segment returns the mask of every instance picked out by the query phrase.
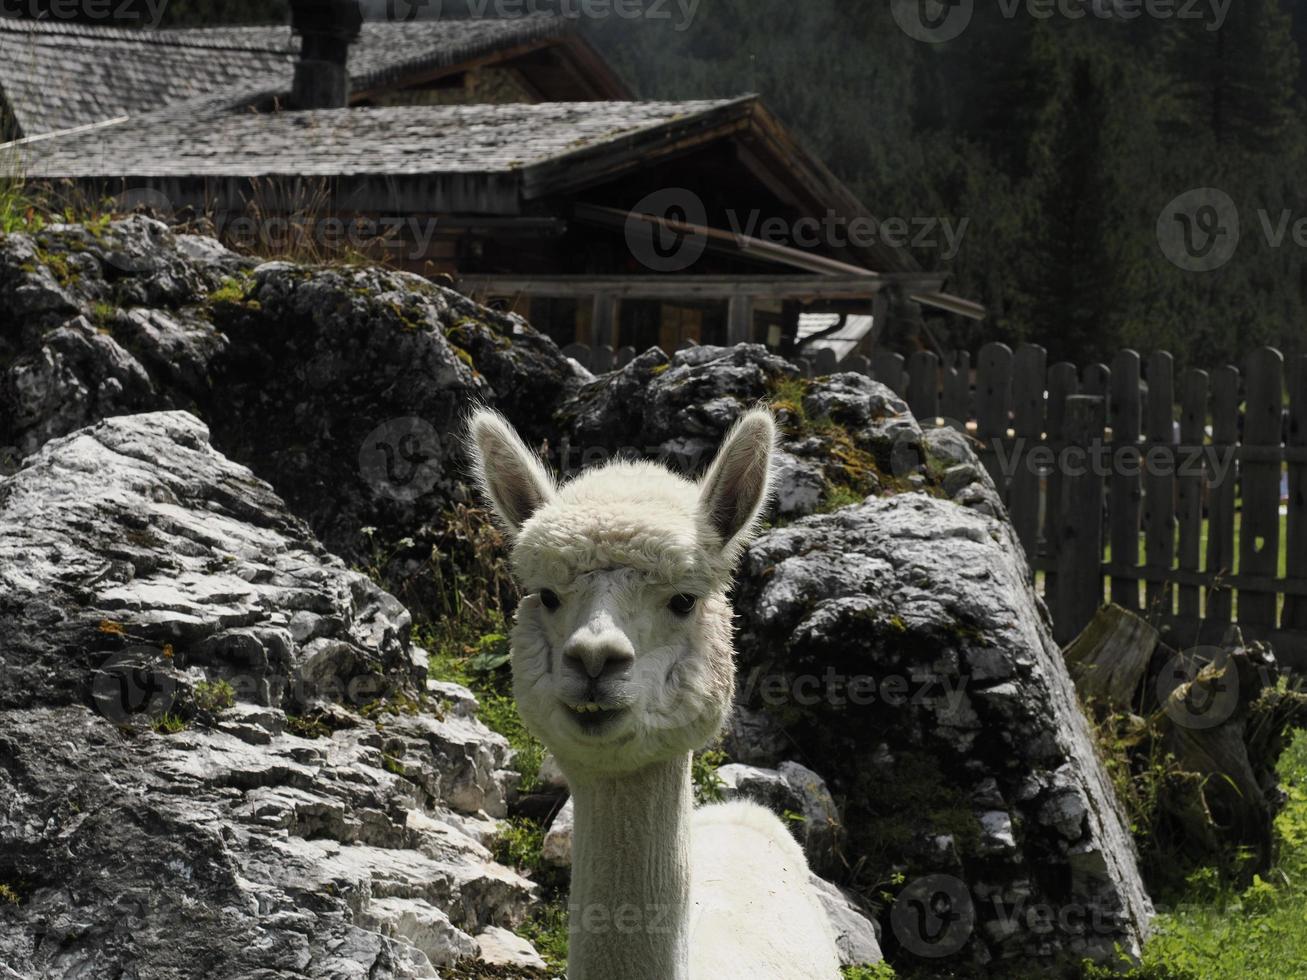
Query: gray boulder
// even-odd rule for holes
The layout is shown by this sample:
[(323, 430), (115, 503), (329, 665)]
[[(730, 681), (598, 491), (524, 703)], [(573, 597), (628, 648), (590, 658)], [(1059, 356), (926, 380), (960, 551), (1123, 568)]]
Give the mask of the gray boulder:
[(927, 481), (921, 445), (922, 435), (906, 404), (888, 389), (859, 374), (840, 374), (814, 380), (801, 379), (797, 367), (758, 344), (732, 347), (693, 347), (668, 355), (654, 347), (619, 370), (597, 378), (563, 403), (557, 415), (566, 437), (553, 451), (558, 467), (566, 473), (625, 451), (656, 457), (682, 473), (695, 474), (706, 465), (727, 429), (744, 410), (764, 400), (776, 407), (783, 435), (777, 458), (775, 513), (784, 518), (813, 513), (849, 499), (859, 499), (914, 477)]
[(1151, 913), (1131, 842), (1042, 606), (1033, 594), (1023, 553), (1008, 522), (989, 513), (991, 487), (978, 466), (953, 501), (938, 490), (887, 495), (767, 531), (747, 551), (736, 585), (742, 702), (778, 723), (802, 757), (820, 761), (822, 774), (843, 806), (849, 861), (864, 861), (861, 877), (876, 882), (906, 878), (882, 932), (887, 952), (896, 962), (1019, 969), (1033, 975), (1090, 957), (1106, 963), (1118, 947), (1137, 956)]
[(0, 877), (19, 899), (0, 908), (0, 963), (25, 980), (133, 975), (205, 980), (434, 977), (438, 966), (477, 958), (485, 930), (515, 928), (534, 899), (536, 886), (493, 860), (486, 844), (504, 813), (511, 758), (507, 743), (476, 720), (472, 695), (452, 684), (425, 695), (424, 654), (411, 646), (409, 614), (393, 598), (328, 554), (264, 483), (211, 448), (205, 427), (189, 414), (173, 412), (114, 418), (47, 443), (0, 485)]

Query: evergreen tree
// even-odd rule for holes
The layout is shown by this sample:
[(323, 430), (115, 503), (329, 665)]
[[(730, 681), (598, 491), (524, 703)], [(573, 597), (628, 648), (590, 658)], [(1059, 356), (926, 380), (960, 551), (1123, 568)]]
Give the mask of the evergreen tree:
[(1118, 193), (1111, 166), (1112, 121), (1109, 101), (1099, 70), (1087, 55), (1074, 58), (1048, 129), (1038, 137), (1034, 149), (1035, 165), (1030, 187), (1034, 203), (1028, 234), (1028, 251), (1021, 263), (1025, 283), (1022, 319), (1025, 335), (1049, 348), (1050, 358), (1085, 363), (1106, 357), (1117, 345), (1119, 266), (1113, 232), (1113, 212)]
[(1190, 138), (1209, 138), (1221, 149), (1234, 147), (1250, 153), (1273, 153), (1285, 148), (1298, 110), (1295, 86), (1299, 80), (1301, 61), (1292, 33), (1292, 17), (1279, 6), (1279, 0), (1241, 0), (1229, 6), (1225, 21), (1218, 27), (1209, 20), (1177, 19), (1165, 35), (1166, 63), (1176, 86), (1175, 111), (1170, 121), (1175, 132)]

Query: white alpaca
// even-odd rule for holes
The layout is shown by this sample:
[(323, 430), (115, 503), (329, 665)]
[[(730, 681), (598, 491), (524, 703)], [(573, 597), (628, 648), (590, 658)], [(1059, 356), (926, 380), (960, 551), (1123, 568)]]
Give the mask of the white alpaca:
[(731, 704), (734, 676), (731, 613), (725, 594), (733, 569), (768, 495), (775, 427), (769, 412), (748, 412), (731, 431), (703, 480), (697, 485), (649, 462), (614, 462), (558, 486), (500, 415), (482, 410), (471, 421), (473, 452), (481, 486), (511, 538), (513, 570), (528, 594), (519, 607), (512, 637), (514, 693), (525, 724), (551, 749), (570, 784), (575, 807), (568, 980), (832, 980), (840, 975), (834, 937), (810, 883), (805, 855), (778, 818), (759, 806), (737, 802), (692, 810), (691, 753), (715, 737)]

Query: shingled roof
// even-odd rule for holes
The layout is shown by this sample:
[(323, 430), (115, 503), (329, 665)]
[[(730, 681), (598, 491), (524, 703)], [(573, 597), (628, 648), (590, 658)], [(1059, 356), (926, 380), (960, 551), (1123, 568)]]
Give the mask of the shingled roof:
[[(116, 179), (121, 183), (171, 187), (256, 178), (321, 177), (362, 188), (375, 187), (365, 205), (374, 208), (407, 208), (394, 197), (422, 202), (419, 210), (511, 213), (538, 191), (538, 176), (563, 160), (606, 149), (610, 154), (631, 143), (655, 145), (674, 143), (688, 131), (713, 129), (754, 101), (750, 99), (692, 102), (598, 102), (375, 107), (264, 113), (226, 111), (221, 100), (211, 97), (87, 130), (38, 139), (22, 146), (22, 166), (29, 179)], [(190, 199), (192, 194), (178, 189), (177, 198)]]
[[(205, 95), (237, 91), (260, 82), (274, 92), (288, 89), (299, 44), (288, 26), (236, 27), (157, 31), (110, 28), (0, 17), (0, 100), (23, 137), (43, 134), (140, 114)], [(574, 21), (545, 14), (499, 20), (447, 20), (365, 24), (350, 53), (351, 87), (364, 91), (406, 81), (497, 52), (558, 39), (576, 40)]]
[[(198, 98), (153, 112), (77, 131), (36, 138), (17, 145), (22, 170), (30, 180), (74, 180), (97, 194), (150, 187), (175, 207), (241, 210), (253, 189), (266, 181), (269, 189), (281, 179), (320, 178), (328, 182), (339, 209), (388, 215), (409, 213), (520, 216), (531, 212), (531, 201), (577, 193), (725, 140), (739, 144), (742, 163), (790, 198), (801, 213), (867, 216), (866, 208), (814, 157), (805, 151), (753, 95), (727, 100), (672, 102), (580, 102), (368, 107), (304, 111), (251, 112), (276, 79), (270, 78), (246, 91)], [(860, 261), (881, 272), (913, 272), (918, 268), (906, 252), (881, 243), (868, 246)]]

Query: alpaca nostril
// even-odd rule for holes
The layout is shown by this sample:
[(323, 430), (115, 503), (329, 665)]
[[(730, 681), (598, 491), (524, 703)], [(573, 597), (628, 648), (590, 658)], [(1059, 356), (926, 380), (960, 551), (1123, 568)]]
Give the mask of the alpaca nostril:
[(630, 650), (608, 645), (598, 647), (576, 644), (567, 647), (564, 651), (564, 660), (583, 671), (591, 679), (604, 679), (622, 675), (634, 662), (634, 655)]

